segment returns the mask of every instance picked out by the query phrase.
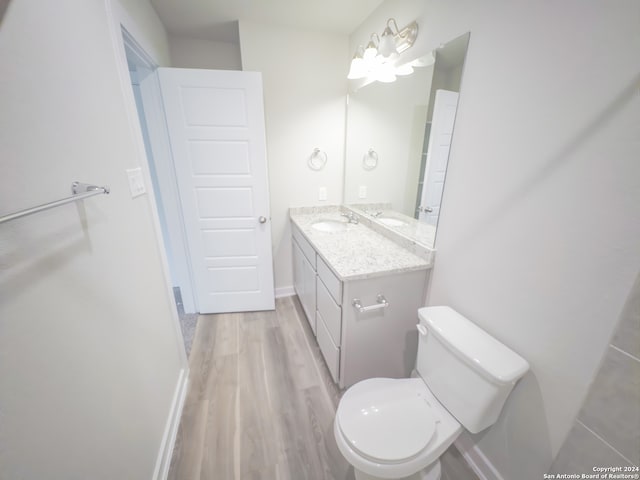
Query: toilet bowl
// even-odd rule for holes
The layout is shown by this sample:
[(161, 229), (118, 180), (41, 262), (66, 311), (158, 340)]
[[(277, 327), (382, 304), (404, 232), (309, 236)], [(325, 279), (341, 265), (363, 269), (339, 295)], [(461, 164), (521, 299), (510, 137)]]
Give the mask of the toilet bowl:
[(334, 435), (339, 449), (345, 458), (354, 468), (356, 480), (400, 479), (405, 480), (440, 480), (439, 458), (464, 429), (476, 434), (496, 422), (508, 396), (516, 383), (529, 369), (528, 363), (520, 356), (449, 307), (428, 307), (419, 310), (419, 339), (415, 373), (415, 378), (401, 379), (375, 378), (362, 381), (350, 387), (341, 398), (334, 422)]
[(376, 378), (362, 381), (351, 387), (343, 396), (337, 411), (334, 426), (334, 433), (339, 449), (347, 461), (354, 466), (357, 480), (390, 479), (406, 479), (435, 480), (440, 478), (440, 468), (438, 459), (464, 429), (438, 401), (421, 378), (398, 379)]

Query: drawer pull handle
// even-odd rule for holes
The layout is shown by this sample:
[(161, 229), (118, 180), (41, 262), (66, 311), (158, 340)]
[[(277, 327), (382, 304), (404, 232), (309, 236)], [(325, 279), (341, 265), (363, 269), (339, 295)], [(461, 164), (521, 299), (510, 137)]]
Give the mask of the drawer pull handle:
[(368, 306), (362, 306), (360, 299), (356, 298), (352, 300), (352, 305), (361, 313), (379, 309), (387, 308), (389, 306), (389, 302), (386, 299), (382, 294), (378, 294), (376, 298), (377, 304), (372, 305)]

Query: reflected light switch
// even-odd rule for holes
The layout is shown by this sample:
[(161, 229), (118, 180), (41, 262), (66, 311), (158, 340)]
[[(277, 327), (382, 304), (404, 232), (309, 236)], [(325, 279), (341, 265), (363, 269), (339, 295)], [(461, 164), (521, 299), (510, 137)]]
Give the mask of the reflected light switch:
[(327, 188), (325, 187), (319, 187), (318, 192), (318, 200), (321, 201), (326, 201), (327, 199)]
[(367, 196), (367, 187), (365, 186), (360, 186), (358, 192), (358, 198), (363, 199), (365, 199)]

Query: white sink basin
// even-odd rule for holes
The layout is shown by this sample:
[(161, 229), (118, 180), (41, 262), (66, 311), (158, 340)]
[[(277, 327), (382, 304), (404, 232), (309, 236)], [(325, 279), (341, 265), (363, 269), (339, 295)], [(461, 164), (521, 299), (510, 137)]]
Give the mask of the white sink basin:
[(401, 220), (395, 218), (389, 217), (379, 217), (378, 220), (382, 223), (388, 226), (402, 226), (407, 224), (407, 223)]
[(346, 230), (347, 226), (347, 223), (342, 221), (336, 220), (321, 220), (316, 222), (311, 225), (313, 229), (323, 232), (340, 232)]

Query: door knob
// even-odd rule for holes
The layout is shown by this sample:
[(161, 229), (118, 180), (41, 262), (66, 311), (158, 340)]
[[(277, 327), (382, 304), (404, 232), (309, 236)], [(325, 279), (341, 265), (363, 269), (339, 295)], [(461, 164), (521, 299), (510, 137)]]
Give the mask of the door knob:
[(421, 212), (425, 213), (429, 213), (433, 212), (433, 208), (428, 206), (424, 207), (420, 206), (419, 208), (418, 206), (418, 211)]
[(262, 216), (260, 216), (259, 219), (259, 223), (263, 224), (266, 223), (267, 219), (266, 217)]

